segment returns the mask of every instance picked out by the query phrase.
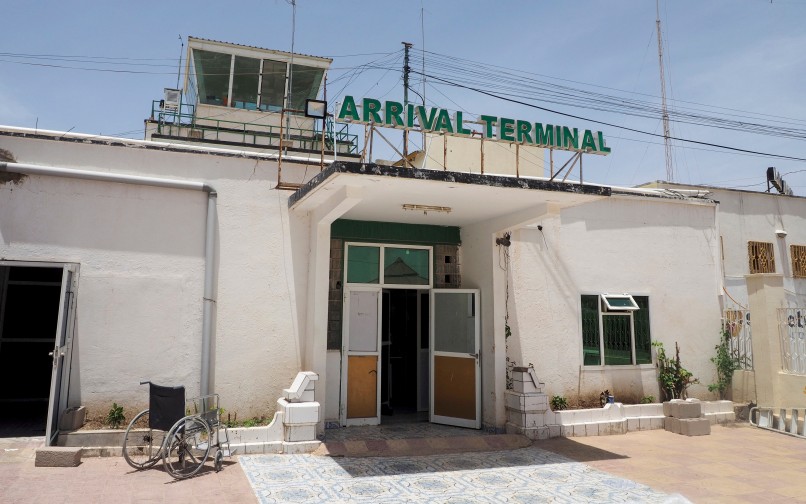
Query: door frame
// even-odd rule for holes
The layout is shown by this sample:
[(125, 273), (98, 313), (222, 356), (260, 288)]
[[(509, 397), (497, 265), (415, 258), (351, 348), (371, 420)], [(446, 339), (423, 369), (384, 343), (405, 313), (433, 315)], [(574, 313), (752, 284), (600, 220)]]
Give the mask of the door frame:
[[(343, 283), (342, 316), (342, 333), (339, 414), (339, 421), (342, 426), (355, 425), (379, 425), (381, 418), (380, 410), (381, 386), (381, 375), (384, 371), (381, 366), (382, 350), (382, 337), (383, 289), (402, 289), (415, 290), (419, 292), (433, 290), (434, 266), (434, 245), (424, 245), (404, 244), (392, 242), (369, 242), (345, 240), (343, 244)], [(377, 417), (369, 419), (347, 419), (347, 401), (349, 342), (349, 292), (359, 290), (378, 291), (378, 334)], [(428, 250), (428, 284), (403, 284), (387, 283), (385, 277), (385, 252), (387, 248), (403, 248), (423, 250)], [(349, 273), (349, 252), (350, 246), (367, 247), (378, 247), (379, 255), (378, 283), (348, 283)]]
[[(382, 314), (382, 288), (378, 286), (369, 286), (364, 283), (359, 286), (345, 285), (344, 290), (343, 304), (342, 359), (340, 401), (340, 422), (342, 426), (357, 425), (380, 425), (381, 389), (381, 362), (382, 348), (381, 344)], [(348, 373), (350, 355), (365, 356), (376, 356), (377, 360), (376, 373), (376, 417), (355, 418), (351, 419), (347, 417)], [(378, 293), (377, 302), (376, 347), (376, 352), (353, 352), (349, 350), (350, 322), (350, 296), (351, 292), (374, 292)]]
[(33, 267), (57, 269), (62, 268), (62, 276), (58, 318), (55, 337), (54, 347), (50, 354), (53, 360), (53, 365), (51, 375), (51, 384), (48, 396), (48, 408), (46, 421), (45, 440), (46, 447), (55, 445), (58, 439), (59, 431), (58, 427), (62, 413), (67, 407), (69, 399), (70, 378), (76, 307), (76, 295), (78, 282), (79, 264), (75, 263), (4, 260), (0, 260), (0, 266), (17, 267)]
[[(429, 317), (429, 358), (430, 362), (429, 389), (429, 421), (432, 423), (481, 429), (481, 356), (480, 289), (456, 289), (440, 288), (438, 289), (431, 289)], [(435, 396), (434, 392), (435, 356), (460, 357), (473, 357), (475, 361), (475, 420), (436, 415), (434, 407)], [(436, 296), (443, 293), (474, 294), (473, 301), (475, 336), (475, 354), (465, 354), (454, 352), (435, 351), (435, 330), (436, 314), (434, 309)]]

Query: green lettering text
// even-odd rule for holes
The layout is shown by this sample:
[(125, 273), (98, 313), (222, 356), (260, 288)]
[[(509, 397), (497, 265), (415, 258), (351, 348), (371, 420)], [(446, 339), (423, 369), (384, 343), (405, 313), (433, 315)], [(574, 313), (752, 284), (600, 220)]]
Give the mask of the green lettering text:
[(360, 117), (358, 113), (354, 98), (350, 95), (346, 95), (342, 103), (341, 108), (339, 112), (338, 118), (341, 120), (347, 118), (357, 121), (359, 121)]

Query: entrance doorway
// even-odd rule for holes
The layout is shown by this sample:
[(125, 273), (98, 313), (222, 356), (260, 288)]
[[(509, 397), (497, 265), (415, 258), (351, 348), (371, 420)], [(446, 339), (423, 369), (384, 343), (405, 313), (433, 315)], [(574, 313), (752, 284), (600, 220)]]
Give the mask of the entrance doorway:
[(431, 422), (479, 429), (481, 420), (479, 347), (480, 341), (479, 292), (472, 289), (384, 289), (366, 286), (347, 286), (345, 298), (344, 350), (342, 364), (341, 425), (375, 425), (397, 421), (402, 417), (414, 422), (425, 412)]
[(428, 392), (430, 369), (428, 356), (429, 298), (428, 291), (411, 289), (385, 289), (383, 293), (382, 306), (381, 399), (381, 423), (396, 423), (428, 420), (429, 397)]
[(0, 420), (0, 437), (46, 436), (49, 445), (53, 440), (51, 434), (57, 434), (57, 414), (66, 405), (66, 394), (61, 394), (64, 383), (61, 378), (65, 362), (70, 362), (67, 352), (72, 320), (72, 266), (4, 263), (0, 263), (0, 385), (0, 406), (3, 410)]

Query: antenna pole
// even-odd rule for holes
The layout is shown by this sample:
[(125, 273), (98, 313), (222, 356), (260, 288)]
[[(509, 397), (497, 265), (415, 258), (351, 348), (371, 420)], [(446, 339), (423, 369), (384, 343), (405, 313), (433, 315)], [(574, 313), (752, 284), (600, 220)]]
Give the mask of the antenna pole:
[(181, 34), (179, 34), (179, 38), (181, 46), (180, 49), (180, 55), (177, 76), (177, 80), (176, 89), (179, 89), (180, 78), (182, 65), (182, 59), (184, 50), (183, 49), (184, 45), (183, 40)]
[[(407, 109), (408, 101), (409, 79), (409, 75), (411, 70), (409, 64), (409, 52), (412, 46), (412, 43), (402, 42), (404, 46), (404, 56), (403, 79), (403, 86), (404, 88), (403, 93), (404, 109)], [(408, 130), (404, 129), (403, 135), (404, 139), (403, 146), (403, 150), (404, 166), (408, 165)]]
[[(295, 35), (296, 0), (286, 0), (292, 5), (292, 27), (291, 50), (291, 54), (288, 75), (288, 84), (286, 108), (291, 109), (292, 103), (293, 70), (294, 61)], [(291, 136), (290, 134), (290, 109), (286, 118), (286, 140), (290, 141)]]
[(672, 149), (670, 136), (669, 117), (667, 107), (664, 70), (663, 55), (663, 49), (661, 30), (661, 23), (659, 13), (659, 0), (656, 0), (656, 24), (658, 44), (658, 51), (661, 89), (662, 107), (662, 117), (664, 133), (665, 159), (666, 173), (667, 181), (674, 182), (675, 178), (672, 156)]

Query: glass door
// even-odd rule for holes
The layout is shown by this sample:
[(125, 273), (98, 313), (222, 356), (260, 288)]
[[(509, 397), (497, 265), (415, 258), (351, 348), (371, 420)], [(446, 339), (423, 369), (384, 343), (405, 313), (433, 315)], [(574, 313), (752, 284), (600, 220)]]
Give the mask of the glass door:
[(481, 403), (479, 350), (480, 342), (479, 291), (474, 289), (433, 289), (431, 296), (430, 319), (431, 390), (430, 422), (477, 429), (481, 427)]
[(380, 404), (381, 304), (382, 296), (380, 287), (349, 287), (345, 287), (345, 319), (343, 329), (343, 356), (340, 419), (342, 425), (380, 425)]
[(57, 327), (54, 349), (51, 353), (53, 365), (49, 398), (46, 432), (46, 445), (51, 446), (56, 445), (59, 432), (58, 423), (60, 412), (66, 409), (67, 399), (67, 387), (69, 380), (64, 379), (65, 370), (69, 374), (72, 339), (72, 330), (74, 318), (74, 273), (71, 266), (65, 266), (63, 270)]

